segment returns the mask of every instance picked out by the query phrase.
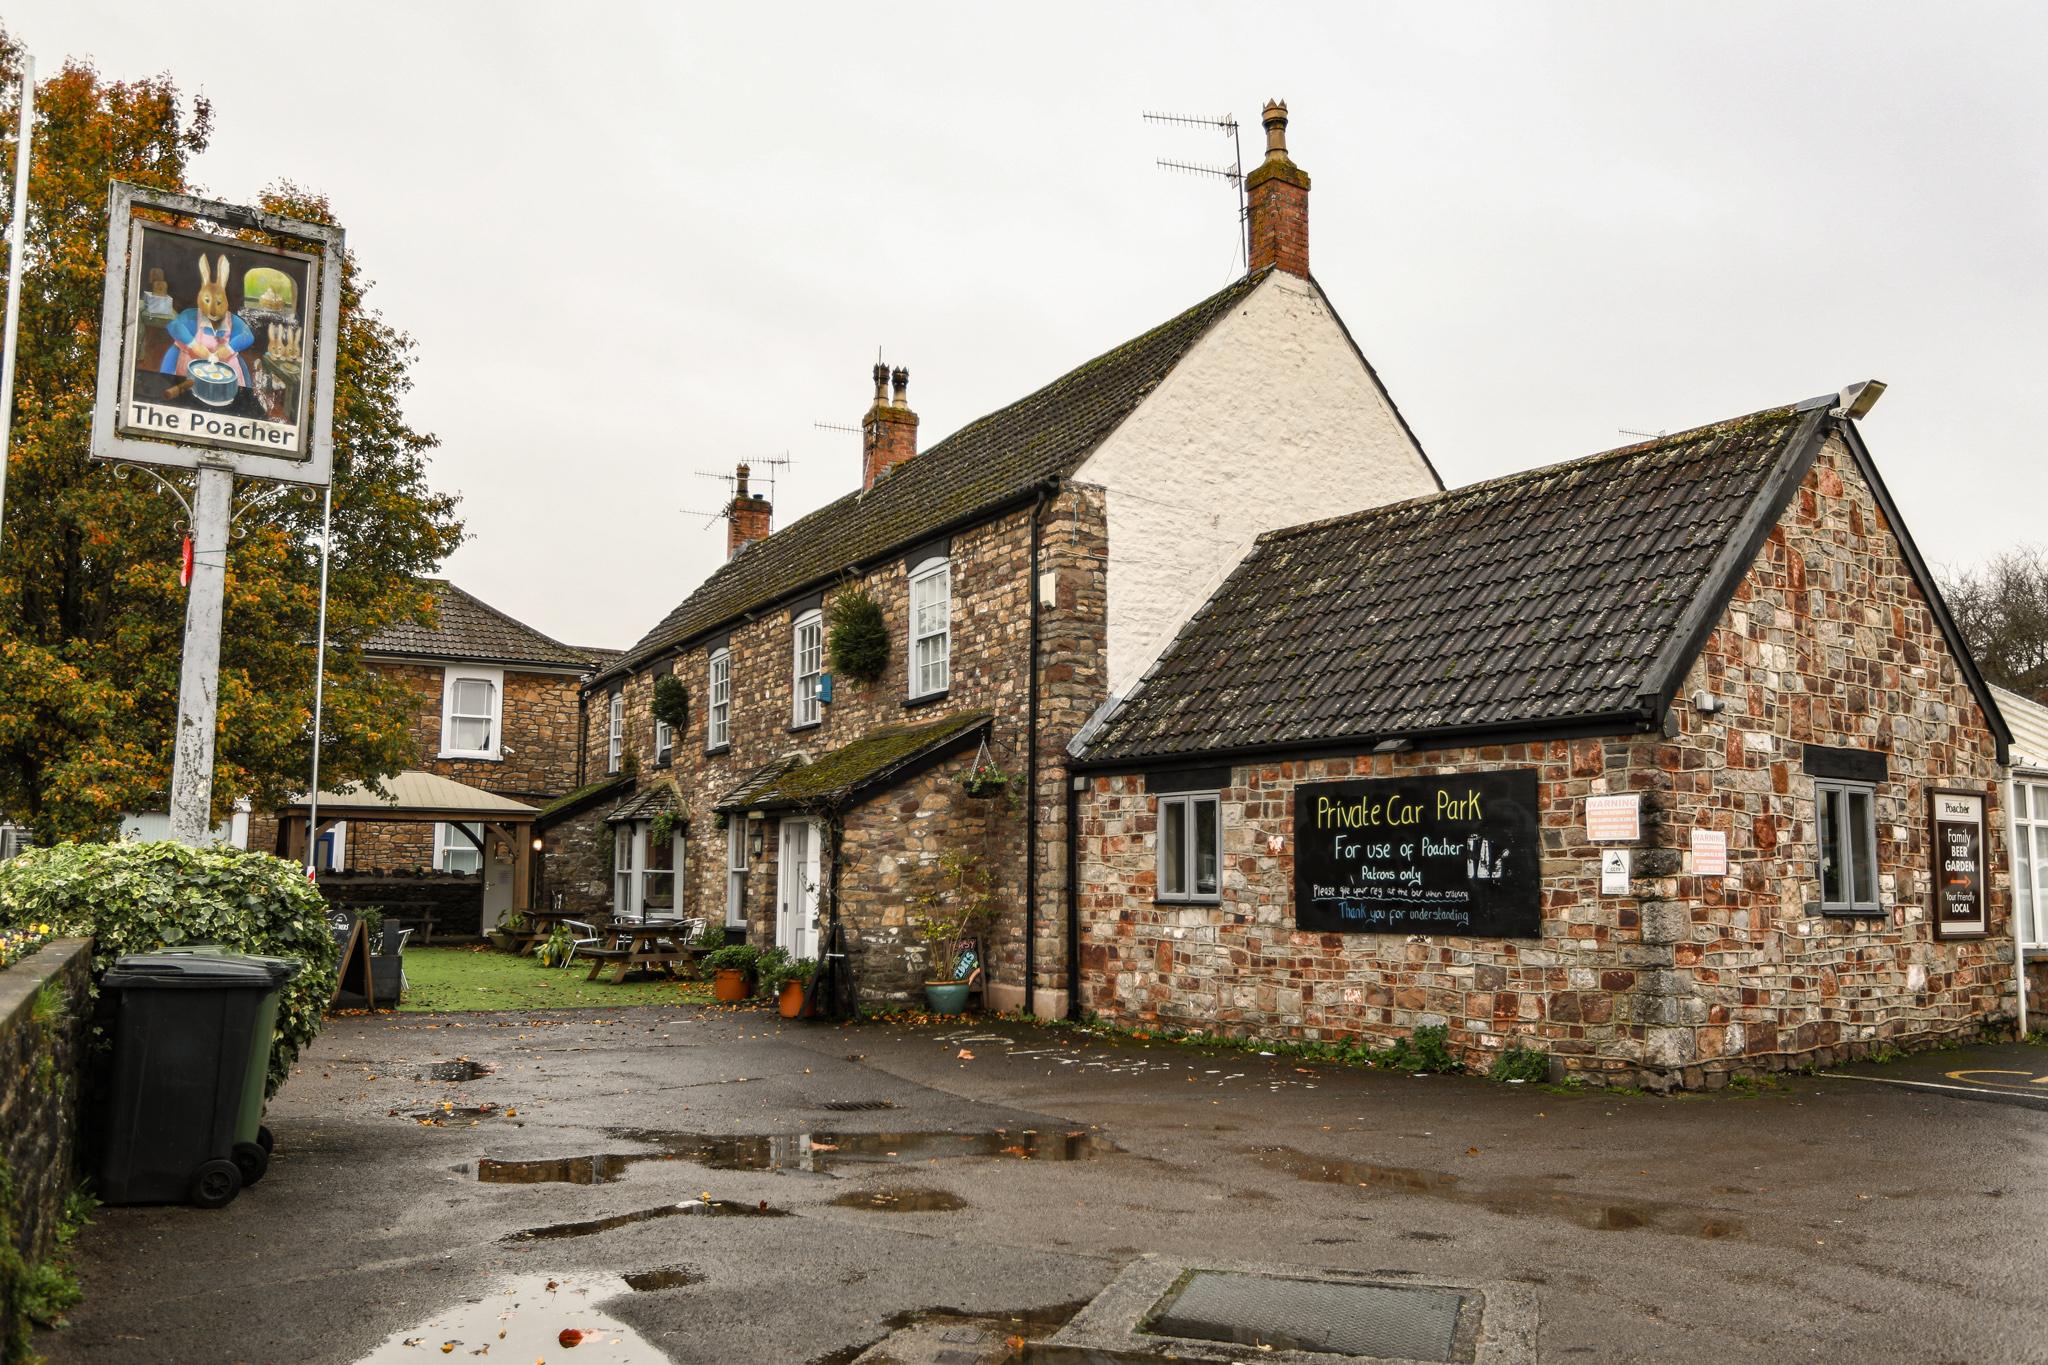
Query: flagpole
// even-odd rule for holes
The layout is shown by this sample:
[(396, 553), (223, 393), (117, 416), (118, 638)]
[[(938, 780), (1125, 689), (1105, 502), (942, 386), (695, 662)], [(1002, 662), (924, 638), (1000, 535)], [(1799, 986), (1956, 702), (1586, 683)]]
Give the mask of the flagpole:
[(316, 669), (312, 732), (311, 776), (308, 799), (307, 861), (306, 870), (309, 880), (315, 879), (317, 850), (317, 820), (324, 693), (324, 659), (331, 537), (332, 481), (330, 477), (324, 488), (318, 621), (316, 633)]
[(4, 359), (0, 359), (0, 529), (4, 529), (5, 494), (13, 411), (13, 392), (17, 346), (20, 300), (23, 283), (23, 260), (34, 115), (34, 59), (24, 52), (22, 56), (16, 165), (13, 189), (13, 209), (9, 232), (9, 274), (4, 327)]

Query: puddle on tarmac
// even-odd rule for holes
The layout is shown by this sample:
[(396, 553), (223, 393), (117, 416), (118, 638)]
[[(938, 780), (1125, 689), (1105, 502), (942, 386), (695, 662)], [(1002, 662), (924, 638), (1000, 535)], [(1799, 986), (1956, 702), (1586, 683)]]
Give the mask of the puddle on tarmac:
[(612, 1183), (622, 1178), (630, 1164), (636, 1161), (673, 1159), (661, 1154), (638, 1157), (627, 1155), (601, 1154), (588, 1156), (539, 1160), (503, 1161), (486, 1158), (456, 1167), (463, 1174), (473, 1174), (479, 1182), (518, 1184), (561, 1183), (588, 1185)]
[(771, 1207), (764, 1201), (754, 1203), (726, 1200), (704, 1200), (698, 1199), (586, 1220), (555, 1224), (508, 1234), (499, 1240), (509, 1242), (568, 1238), (592, 1235), (627, 1225), (678, 1216), (789, 1217), (788, 1211)]
[(1543, 1215), (1563, 1218), (1581, 1227), (1601, 1231), (1649, 1230), (1712, 1239), (1741, 1235), (1745, 1226), (1737, 1219), (1669, 1202), (1599, 1198), (1549, 1189), (1476, 1189), (1449, 1172), (1362, 1163), (1336, 1158), (1319, 1157), (1284, 1147), (1247, 1149), (1263, 1163), (1304, 1180), (1418, 1194), (1483, 1208), (1507, 1216)]
[(703, 1282), (704, 1276), (682, 1267), (667, 1267), (623, 1274), (622, 1278), (627, 1287), (636, 1292), (648, 1292), (697, 1284)]
[(829, 1201), (836, 1206), (874, 1211), (912, 1213), (927, 1212), (952, 1212), (968, 1207), (967, 1201), (950, 1191), (929, 1188), (883, 1187), (874, 1189), (849, 1191)]
[(663, 1365), (670, 1358), (646, 1342), (636, 1330), (599, 1310), (598, 1303), (630, 1291), (628, 1283), (616, 1276), (581, 1272), (556, 1276), (533, 1274), (504, 1278), (477, 1300), (452, 1306), (418, 1325), (392, 1334), (356, 1365), (415, 1365), (429, 1359), (553, 1359), (563, 1355), (564, 1333), (580, 1333), (574, 1358), (581, 1365)]
[(1122, 1150), (1103, 1136), (1082, 1130), (996, 1130), (960, 1133), (942, 1132), (819, 1132), (749, 1136), (729, 1136), (645, 1129), (612, 1129), (613, 1137), (660, 1148), (660, 1152), (626, 1156), (628, 1161), (673, 1158), (720, 1170), (794, 1170), (821, 1172), (863, 1163), (922, 1162), (938, 1158), (987, 1157), (1059, 1162), (1095, 1160)]
[(466, 1106), (460, 1106), (445, 1102), (432, 1108), (406, 1113), (405, 1117), (424, 1126), (448, 1126), (452, 1124), (470, 1123), (481, 1119), (507, 1116), (505, 1109), (494, 1103)]
[(456, 1060), (429, 1064), (415, 1075), (419, 1081), (461, 1082), (472, 1081), (491, 1074), (492, 1068), (484, 1064), (464, 1058)]
[[(897, 1332), (924, 1339), (925, 1350), (914, 1358), (1000, 1360), (1006, 1363), (1040, 1357), (1018, 1353), (1039, 1348), (1024, 1343), (1036, 1343), (1064, 1328), (1091, 1302), (1085, 1299), (1012, 1313), (970, 1313), (954, 1307), (937, 1307), (899, 1312), (882, 1321), (892, 1335), (881, 1340), (894, 1342)], [(879, 1341), (859, 1342), (813, 1358), (808, 1365), (849, 1365), (878, 1347)]]

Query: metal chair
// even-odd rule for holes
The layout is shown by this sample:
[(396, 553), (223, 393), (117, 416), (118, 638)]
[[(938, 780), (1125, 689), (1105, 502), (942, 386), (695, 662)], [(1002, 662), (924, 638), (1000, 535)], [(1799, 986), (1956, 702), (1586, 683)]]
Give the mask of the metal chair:
[(569, 952), (559, 966), (566, 968), (573, 961), (578, 950), (598, 947), (603, 944), (603, 938), (593, 924), (587, 922), (565, 919), (560, 923), (571, 932), (572, 938)]

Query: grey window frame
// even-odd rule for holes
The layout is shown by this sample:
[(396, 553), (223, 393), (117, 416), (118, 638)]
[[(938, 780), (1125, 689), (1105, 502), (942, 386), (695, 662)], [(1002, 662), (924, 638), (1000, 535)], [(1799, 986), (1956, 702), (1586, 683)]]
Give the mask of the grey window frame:
[[(1220, 792), (1189, 792), (1157, 796), (1155, 808), (1156, 883), (1155, 898), (1163, 902), (1194, 904), (1215, 904), (1221, 901), (1223, 827)], [(1199, 814), (1203, 809), (1212, 812), (1216, 859), (1211, 888), (1199, 890), (1198, 850), (1200, 841), (1197, 835)], [(1169, 878), (1167, 828), (1169, 808), (1185, 811), (1182, 856), (1177, 879)]]
[[(1877, 784), (1833, 778), (1815, 778), (1815, 867), (1822, 914), (1867, 915), (1883, 913), (1876, 821)], [(1830, 900), (1826, 865), (1827, 837), (1831, 815), (1838, 838), (1845, 833), (1850, 841), (1841, 848), (1843, 897)], [(1859, 833), (1867, 842), (1869, 874), (1872, 884), (1866, 888), (1859, 885), (1858, 861), (1853, 841)], [(1865, 797), (1860, 831), (1854, 826), (1852, 797)]]

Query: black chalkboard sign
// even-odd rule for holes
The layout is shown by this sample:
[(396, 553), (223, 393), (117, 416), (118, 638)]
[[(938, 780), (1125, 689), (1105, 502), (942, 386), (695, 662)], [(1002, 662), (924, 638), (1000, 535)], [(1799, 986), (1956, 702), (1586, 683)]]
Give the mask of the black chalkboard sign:
[(339, 958), (335, 989), (329, 1003), (332, 1007), (343, 994), (360, 995), (370, 1010), (377, 1008), (371, 960), (372, 950), (365, 927), (353, 911), (336, 910), (329, 913), (328, 920), (339, 950)]
[(1295, 901), (1297, 928), (1307, 931), (1537, 938), (1541, 932), (1541, 845), (1537, 774), (1532, 768), (1496, 772), (1304, 784), (1295, 789)]

